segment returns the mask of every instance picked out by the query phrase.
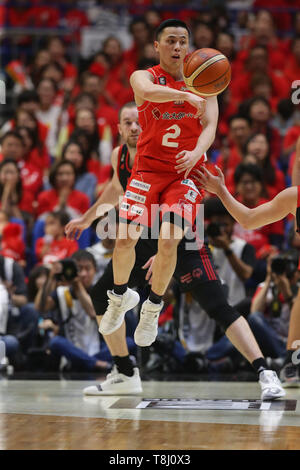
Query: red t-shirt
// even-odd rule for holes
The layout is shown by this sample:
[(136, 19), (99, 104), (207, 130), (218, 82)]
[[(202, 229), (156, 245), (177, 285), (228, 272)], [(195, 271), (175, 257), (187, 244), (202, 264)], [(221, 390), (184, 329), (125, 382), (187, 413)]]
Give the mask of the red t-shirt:
[(290, 147), (294, 144), (296, 144), (297, 141), (300, 136), (300, 123), (299, 125), (295, 125), (290, 128), (287, 132), (284, 138), (283, 143), (283, 148), (284, 150)]
[[(142, 105), (138, 107), (139, 120), (142, 130), (137, 143), (137, 156), (135, 160), (135, 165), (142, 169), (143, 156), (151, 157), (151, 161), (168, 163), (171, 172), (176, 173), (175, 166), (176, 162), (175, 158), (178, 153), (183, 150), (194, 150), (202, 130), (200, 119), (195, 119), (194, 116), (196, 111), (194, 107), (185, 101), (176, 102), (172, 101), (163, 103), (154, 103), (146, 100)], [(167, 86), (177, 90), (186, 90), (186, 86), (183, 80), (177, 81), (158, 65), (147, 70), (154, 76), (154, 83)]]
[(299, 62), (297, 62), (296, 58), (293, 54), (287, 61), (283, 72), (289, 84), (291, 85), (294, 81), (299, 80), (300, 76), (300, 66)]
[(35, 252), (37, 257), (39, 261), (45, 264), (49, 263), (69, 257), (79, 249), (78, 244), (76, 240), (70, 240), (63, 238), (60, 240), (53, 240), (50, 245), (50, 251), (42, 257), (42, 251), (45, 244), (44, 236), (37, 239), (36, 243)]
[(2, 234), (1, 245), (1, 249), (0, 251), (1, 255), (12, 258), (16, 261), (25, 260), (25, 244), (22, 237), (22, 228), (20, 224), (14, 223), (7, 223), (4, 228)]
[[(58, 204), (59, 200), (59, 196), (55, 188), (50, 190), (43, 191), (38, 195), (38, 199), (37, 201), (38, 205), (37, 210), (37, 215), (39, 216), (44, 213), (53, 211)], [(70, 194), (67, 200), (67, 205), (76, 210), (80, 214), (84, 214), (88, 210), (89, 206), (89, 199), (87, 195), (77, 190), (73, 190)]]

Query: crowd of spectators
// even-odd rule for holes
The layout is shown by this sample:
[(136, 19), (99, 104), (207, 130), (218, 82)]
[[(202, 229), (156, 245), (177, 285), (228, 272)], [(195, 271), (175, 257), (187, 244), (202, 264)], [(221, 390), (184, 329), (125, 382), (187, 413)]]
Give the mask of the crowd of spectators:
[[(0, 128), (0, 307), (0, 338), (5, 341), (10, 362), (20, 368), (37, 364), (41, 367), (59, 367), (57, 358), (67, 358), (73, 367), (85, 370), (109, 370), (111, 359), (103, 341), (99, 341), (93, 309), (86, 294), (102, 271), (112, 252), (114, 242), (100, 241), (93, 227), (85, 231), (78, 241), (65, 240), (64, 227), (69, 220), (84, 213), (103, 191), (111, 176), (110, 154), (118, 142), (118, 111), (125, 103), (134, 100), (129, 78), (134, 70), (147, 68), (159, 62), (153, 44), (155, 27), (164, 19), (175, 17), (185, 21), (192, 31), (191, 50), (206, 47), (217, 48), (230, 59), (232, 70), (232, 82), (219, 98), (220, 115), (216, 139), (209, 153), (208, 167), (213, 170), (215, 163), (223, 170), (229, 190), (249, 208), (271, 199), (290, 183), (297, 142), (300, 150), (300, 109), (296, 81), (300, 79), (300, 15), (296, 0), (251, 0), (242, 2), (143, 0), (77, 1), (63, 0), (49, 4), (40, 0), (0, 1), (0, 26), (2, 30), (2, 78), (6, 84), (7, 105), (1, 105)], [(297, 292), (298, 269), (279, 274), (272, 270), (271, 257), (282, 255), (297, 259), (299, 243), (294, 235), (293, 220), (289, 218), (256, 230), (245, 230), (231, 219), (227, 212), (207, 193), (205, 218), (219, 229), (208, 236), (215, 262), (228, 291), (229, 301), (247, 315), (266, 355), (275, 358), (282, 357), (287, 334), (288, 316), (291, 304), (284, 300)], [(194, 312), (192, 299), (185, 296), (179, 300), (175, 286), (160, 320), (161, 334), (168, 338), (153, 347), (147, 364), (149, 370), (166, 366), (166, 360), (155, 360), (173, 352), (178, 368), (190, 363), (198, 370), (208, 362), (212, 368), (230, 356), (231, 366), (240, 360), (223, 337), (223, 332), (205, 320), (205, 312)], [(83, 32), (87, 27), (101, 32), (101, 45), (88, 56), (82, 54)], [(62, 285), (59, 273), (66, 258), (72, 258), (78, 269), (76, 278)], [(137, 349), (130, 341), (136, 318), (129, 315), (127, 327), (131, 351), (134, 355)], [(229, 247), (236, 252), (236, 263), (229, 262), (223, 254)], [(165, 332), (173, 321), (177, 326), (175, 335)], [(47, 298), (41, 299), (42, 287), (47, 285)], [(203, 328), (211, 334), (195, 336)], [(44, 352), (40, 362), (36, 359), (40, 350)], [(125, 36), (117, 34), (118, 26)]]

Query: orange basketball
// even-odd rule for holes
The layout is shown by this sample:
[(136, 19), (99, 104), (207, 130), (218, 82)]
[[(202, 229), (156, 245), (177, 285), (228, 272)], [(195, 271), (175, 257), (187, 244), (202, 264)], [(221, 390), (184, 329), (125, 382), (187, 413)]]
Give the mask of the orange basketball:
[(209, 48), (201, 48), (186, 56), (183, 68), (184, 80), (186, 85), (189, 90), (201, 96), (205, 97), (214, 96), (219, 94), (226, 89), (230, 82), (231, 76), (231, 67), (227, 57), (217, 50)]

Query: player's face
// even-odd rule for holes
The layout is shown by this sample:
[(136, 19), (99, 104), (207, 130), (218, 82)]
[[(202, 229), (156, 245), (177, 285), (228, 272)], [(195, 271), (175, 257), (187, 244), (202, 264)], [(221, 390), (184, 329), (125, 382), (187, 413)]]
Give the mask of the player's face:
[(141, 131), (141, 128), (138, 119), (138, 112), (136, 107), (131, 108), (124, 108), (121, 113), (120, 119), (119, 130), (121, 136), (126, 143), (131, 147), (136, 147), (137, 143), (138, 137)]
[(169, 66), (173, 68), (175, 64), (182, 65), (184, 59), (188, 52), (189, 44), (188, 32), (185, 28), (181, 27), (166, 27), (162, 32), (158, 42), (156, 40), (154, 44), (156, 49), (160, 56), (160, 61)]

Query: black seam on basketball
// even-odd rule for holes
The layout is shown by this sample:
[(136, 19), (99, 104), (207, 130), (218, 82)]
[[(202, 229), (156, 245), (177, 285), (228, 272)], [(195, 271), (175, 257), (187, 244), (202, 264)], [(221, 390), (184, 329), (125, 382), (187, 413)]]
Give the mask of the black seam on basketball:
[(200, 88), (204, 87), (221, 79), (228, 71), (229, 69), (230, 71), (230, 65), (228, 68), (221, 76), (214, 80), (203, 85), (199, 85), (195, 86), (193, 85), (189, 85), (189, 86), (197, 89)]
[[(187, 67), (191, 60), (193, 55), (193, 53), (191, 54), (190, 55), (187, 60), (187, 62), (185, 62), (185, 66)], [(187, 78), (189, 78), (188, 76)]]
[[(203, 65), (208, 61), (215, 57), (216, 57), (221, 54), (215, 54), (217, 55), (208, 58), (197, 67), (198, 68), (203, 66), (201, 65)], [(221, 57), (213, 63), (217, 63), (218, 61), (226, 59), (226, 55), (225, 57), (222, 53), (223, 57)], [(186, 76), (186, 78), (190, 78), (191, 76), (195, 71), (195, 70), (188, 76)], [(192, 52), (191, 57), (193, 54)], [(206, 70), (205, 68), (204, 70)]]

